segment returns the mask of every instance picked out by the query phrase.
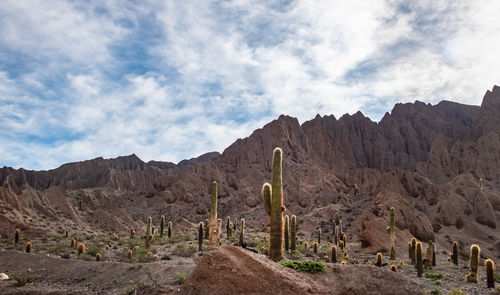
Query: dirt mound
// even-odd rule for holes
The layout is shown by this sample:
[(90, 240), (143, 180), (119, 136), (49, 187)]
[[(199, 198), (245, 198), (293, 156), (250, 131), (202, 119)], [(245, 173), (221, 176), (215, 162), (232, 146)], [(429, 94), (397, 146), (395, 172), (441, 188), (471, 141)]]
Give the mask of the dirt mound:
[(418, 284), (405, 278), (400, 274), (392, 272), (388, 269), (365, 265), (351, 265), (329, 264), (326, 272), (317, 274), (300, 273), (280, 265), (263, 256), (238, 247), (230, 246), (224, 246), (214, 251), (206, 253), (201, 261), (192, 273), (181, 290), (181, 294), (422, 294), (422, 287)]

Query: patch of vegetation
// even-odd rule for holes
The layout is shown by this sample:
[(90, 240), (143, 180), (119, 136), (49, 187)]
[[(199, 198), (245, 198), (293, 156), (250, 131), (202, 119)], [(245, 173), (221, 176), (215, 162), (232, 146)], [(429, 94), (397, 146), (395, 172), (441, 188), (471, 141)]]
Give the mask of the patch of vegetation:
[(15, 281), (11, 282), (12, 285), (18, 287), (24, 286), (28, 283), (33, 282), (38, 276), (35, 274), (13, 274), (12, 276), (14, 280)]
[(495, 279), (497, 283), (500, 283), (500, 273), (496, 273)]
[(468, 293), (460, 289), (456, 288), (455, 288), (451, 290), (446, 293), (445, 295), (468, 295)]
[(187, 278), (186, 274), (184, 273), (177, 273), (172, 276), (173, 283), (177, 285), (181, 285), (184, 284)]
[(97, 253), (103, 253), (104, 245), (101, 245), (97, 243), (89, 243), (87, 246), (86, 253), (90, 255), (95, 257)]
[(441, 280), (445, 278), (445, 274), (437, 273), (431, 270), (428, 270), (425, 275), (425, 277), (429, 279), (429, 280), (437, 285), (441, 285)]
[(280, 261), (279, 264), (286, 267), (294, 269), (295, 271), (313, 273), (323, 272), (326, 270), (326, 266), (324, 263), (315, 261), (308, 260), (303, 262), (295, 260), (290, 260), (288, 261)]
[(432, 290), (431, 290), (430, 294), (433, 295), (439, 295), (443, 293), (439, 290), (437, 289), (436, 289)]
[(125, 290), (125, 295), (130, 295), (135, 294), (133, 293), (137, 290), (136, 289), (135, 287), (130, 287)]
[(68, 245), (62, 244), (58, 244), (54, 245), (40, 245), (35, 247), (36, 251), (36, 253), (47, 253), (58, 254), (63, 253), (70, 252), (72, 248), (71, 247), (68, 243)]
[(172, 252), (173, 255), (181, 257), (190, 257), (195, 253), (197, 252), (197, 248), (192, 246), (187, 246), (183, 244), (179, 244), (181, 245), (177, 245), (175, 249)]

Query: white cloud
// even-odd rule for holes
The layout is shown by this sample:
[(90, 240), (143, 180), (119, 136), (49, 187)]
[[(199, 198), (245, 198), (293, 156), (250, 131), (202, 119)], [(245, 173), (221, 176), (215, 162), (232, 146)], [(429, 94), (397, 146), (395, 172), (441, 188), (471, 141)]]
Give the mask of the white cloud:
[(282, 113), (298, 117), (300, 122), (313, 118), (316, 113), (340, 115), (364, 110), (376, 120), (396, 102), (419, 100), (434, 102), (444, 98), (479, 105), (484, 91), (500, 80), (500, 61), (495, 54), (500, 45), (500, 5), (494, 0), (472, 2), (379, 0), (373, 1), (293, 1), (285, 5), (280, 1), (151, 1), (141, 3), (110, 1), (105, 4), (90, 2), (7, 1), (0, 4), (0, 123), (7, 132), (0, 136), (0, 163), (31, 168), (53, 168), (65, 162), (102, 156), (109, 157), (135, 153), (145, 160), (177, 161), (213, 150), (221, 151), (239, 137), (244, 137)]

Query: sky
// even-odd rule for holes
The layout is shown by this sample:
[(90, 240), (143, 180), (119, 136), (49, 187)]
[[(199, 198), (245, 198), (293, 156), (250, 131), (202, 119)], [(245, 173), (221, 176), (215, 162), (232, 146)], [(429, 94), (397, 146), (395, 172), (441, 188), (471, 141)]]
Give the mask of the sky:
[(454, 1), (427, 0), (255, 1), (246, 0), (224, 1), (196, 0), (177, 1), (127, 0), (91, 1), (1, 0), (0, 8), (0, 166), (40, 170), (53, 169), (64, 163), (101, 157), (110, 158), (134, 153), (144, 161), (153, 160), (175, 162), (211, 151), (221, 152), (238, 138), (244, 138), (282, 114), (297, 117), (300, 123), (314, 118), (316, 114), (341, 116), (361, 111), (376, 122), (398, 102), (422, 101), (434, 104), (444, 99), (469, 104), (479, 105), (486, 90), (500, 83), (500, 0)]

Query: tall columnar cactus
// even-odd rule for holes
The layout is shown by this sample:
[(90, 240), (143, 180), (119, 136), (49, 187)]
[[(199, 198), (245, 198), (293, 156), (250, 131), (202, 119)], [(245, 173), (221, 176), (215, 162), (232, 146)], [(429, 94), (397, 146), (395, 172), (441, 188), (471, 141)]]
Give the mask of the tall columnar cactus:
[(169, 221), (168, 224), (168, 230), (167, 235), (169, 239), (172, 237), (172, 221)]
[(26, 244), (26, 253), (31, 253), (32, 248), (32, 244), (29, 240)]
[(383, 264), (383, 258), (382, 253), (378, 252), (376, 257), (376, 261), (375, 265), (379, 267), (381, 267)]
[(284, 239), (285, 251), (288, 251), (289, 249), (289, 218), (287, 214), (285, 217), (285, 224), (284, 235)]
[(423, 272), (423, 255), (422, 244), (421, 242), (417, 242), (416, 245), (416, 251), (415, 255), (416, 259), (416, 268), (418, 277), (421, 277)]
[(317, 254), (318, 252), (318, 244), (319, 243), (315, 242), (313, 244), (313, 250), (314, 254)]
[(395, 251), (396, 243), (395, 224), (395, 211), (394, 207), (391, 207), (390, 210), (390, 221), (389, 225), (390, 245), (390, 258), (391, 260), (395, 260), (396, 259), (396, 255)]
[(151, 229), (152, 225), (152, 218), (150, 217), (148, 217), (146, 232), (144, 237), (145, 243), (145, 247), (148, 251), (150, 249), (152, 237)]
[(66, 229), (65, 232), (65, 238), (68, 238), (70, 230), (68, 229)]
[(217, 183), (213, 180), (212, 187), (212, 194), (210, 211), (209, 230), (209, 246), (212, 250), (213, 249), (217, 246), (218, 238), (216, 234), (217, 232)]
[(199, 223), (198, 240), (198, 250), (201, 251), (202, 251), (203, 240), (204, 234), (204, 226), (203, 222), (201, 222)]
[(485, 267), (487, 282), (487, 288), (495, 288), (495, 281), (496, 277), (495, 272), (495, 266), (494, 262), (490, 259), (487, 259), (485, 262)]
[(221, 244), (220, 235), (222, 228), (222, 219), (218, 218), (217, 221), (217, 236), (218, 244)]
[(332, 263), (336, 263), (337, 261), (337, 248), (336, 246), (332, 246), (331, 251), (332, 259)]
[(242, 246), (244, 245), (244, 241), (245, 235), (244, 233), (245, 229), (245, 221), (242, 217), (241, 222), (240, 234), (239, 241), (239, 245)]
[(427, 246), (426, 250), (425, 267), (427, 269), (431, 269), (432, 271), (432, 255), (433, 257), (432, 250), (432, 246), (431, 244)]
[(262, 191), (264, 202), (264, 207), (270, 219), (270, 237), (269, 258), (274, 261), (279, 261), (282, 257), (282, 253), (284, 229), (284, 223), (283, 212), (285, 208), (283, 204), (283, 195), (282, 172), (282, 150), (279, 148), (275, 148), (273, 152), (272, 182), (272, 186), (267, 183), (264, 184)]
[(432, 247), (432, 260), (431, 264), (432, 266), (436, 266), (436, 254), (437, 256), (436, 247), (436, 243), (433, 242), (431, 245)]
[(291, 225), (290, 229), (291, 237), (291, 251), (295, 251), (296, 249), (296, 229), (296, 216), (294, 215), (292, 215), (291, 220)]
[(228, 216), (226, 220), (226, 234), (228, 241), (231, 238), (232, 234), (232, 223), (230, 217)]
[(17, 245), (20, 239), (20, 229), (16, 229), (15, 234), (15, 245)]
[(205, 225), (205, 234), (204, 238), (207, 239), (209, 239), (209, 231), (210, 233), (209, 226), (209, 221), (207, 218), (205, 221), (204, 227)]
[(160, 228), (160, 237), (163, 237), (165, 222), (165, 216), (163, 215), (161, 215)]
[(321, 229), (318, 229), (317, 232), (317, 236), (318, 242), (317, 240), (318, 244), (321, 244)]
[(470, 265), (470, 271), (466, 278), (468, 282), (477, 283), (478, 275), (478, 271), (480, 256), (480, 249), (478, 245), (472, 244), (470, 250), (470, 259), (469, 263)]
[(458, 266), (458, 243), (457, 241), (453, 241), (452, 248), (452, 253), (451, 257), (453, 264), (454, 264)]
[(338, 245), (339, 243), (339, 226), (335, 226), (334, 239), (335, 237), (335, 244)]
[(412, 252), (412, 243), (410, 242), (408, 242), (408, 253), (409, 263), (412, 263), (413, 258), (412, 260), (412, 258), (414, 254), (414, 252)]
[(412, 251), (411, 264), (415, 265), (416, 263), (416, 254), (415, 256), (416, 250), (416, 246), (417, 242), (416, 238), (412, 238), (411, 241)]

